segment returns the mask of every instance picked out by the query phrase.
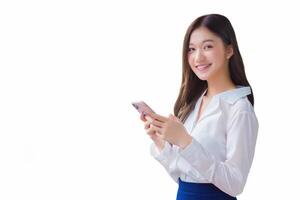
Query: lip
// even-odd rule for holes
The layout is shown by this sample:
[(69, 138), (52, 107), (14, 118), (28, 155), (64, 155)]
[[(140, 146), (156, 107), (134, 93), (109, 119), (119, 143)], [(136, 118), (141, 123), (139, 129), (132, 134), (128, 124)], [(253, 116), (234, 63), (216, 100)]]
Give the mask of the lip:
[(206, 64), (196, 65), (196, 69), (200, 70), (198, 71), (203, 71), (210, 67), (212, 64), (210, 63), (211, 64)]

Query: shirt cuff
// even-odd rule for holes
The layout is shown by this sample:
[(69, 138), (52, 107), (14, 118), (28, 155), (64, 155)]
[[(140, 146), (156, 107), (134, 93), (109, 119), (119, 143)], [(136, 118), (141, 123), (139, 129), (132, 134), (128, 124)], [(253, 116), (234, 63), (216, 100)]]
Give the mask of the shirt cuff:
[(179, 150), (179, 155), (183, 158), (188, 162), (194, 167), (197, 168), (202, 175), (203, 176), (207, 178), (207, 180), (212, 181), (216, 165), (215, 164), (214, 160), (206, 152), (201, 144), (193, 138), (191, 143), (183, 149)]
[(168, 159), (168, 155), (171, 150), (172, 146), (171, 148), (171, 145), (167, 142), (166, 141), (164, 147), (161, 152), (158, 149), (154, 143), (151, 144), (150, 150), (151, 154), (156, 160), (161, 161)]
[(193, 157), (195, 154), (195, 152), (199, 150), (199, 144), (194, 140), (196, 139), (192, 138), (192, 142), (183, 149), (180, 149), (179, 152), (182, 157), (189, 158)]

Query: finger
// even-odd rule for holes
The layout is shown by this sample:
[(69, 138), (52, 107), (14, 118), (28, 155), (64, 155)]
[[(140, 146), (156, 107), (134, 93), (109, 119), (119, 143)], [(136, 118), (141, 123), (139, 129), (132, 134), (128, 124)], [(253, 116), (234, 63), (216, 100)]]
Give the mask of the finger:
[(160, 133), (162, 132), (162, 128), (156, 126), (151, 124), (149, 129), (157, 132)]
[(148, 115), (154, 119), (156, 119), (162, 122), (166, 122), (168, 119), (168, 118), (158, 114), (154, 113), (148, 113)]
[(145, 122), (146, 121), (148, 121), (144, 118), (146, 117), (142, 114), (141, 113), (140, 118), (141, 120)]
[(161, 127), (161, 128), (164, 127), (164, 123), (159, 121), (155, 119), (154, 119), (152, 123), (150, 123), (156, 126)]
[(146, 121), (144, 125), (144, 129), (146, 129), (150, 128), (150, 126), (151, 122), (147, 121)]
[(140, 118), (142, 121), (146, 121), (147, 120), (146, 117), (147, 116), (145, 112), (143, 112), (140, 114)]
[(147, 115), (145, 117), (147, 121), (151, 122), (149, 123), (153, 122), (154, 119), (151, 117)]
[(181, 122), (181, 120), (172, 114), (171, 115), (170, 113), (169, 118), (177, 122)]
[(163, 140), (165, 140), (165, 136), (161, 133), (159, 132), (155, 132), (155, 135), (159, 138)]
[(151, 138), (152, 137), (156, 135), (156, 131), (152, 129), (154, 128), (151, 127), (150, 128), (146, 130), (147, 136), (148, 134)]
[(150, 129), (147, 129), (146, 133), (148, 134), (146, 135), (153, 136), (155, 133), (155, 131)]

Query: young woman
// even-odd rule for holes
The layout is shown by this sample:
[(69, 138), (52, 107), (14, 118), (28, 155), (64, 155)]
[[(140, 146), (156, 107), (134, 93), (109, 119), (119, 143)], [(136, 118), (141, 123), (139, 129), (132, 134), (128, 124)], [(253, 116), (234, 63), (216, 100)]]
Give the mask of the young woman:
[(233, 28), (229, 20), (223, 16), (216, 13), (199, 17), (189, 26), (184, 39), (183, 48), (183, 71), (180, 92), (174, 107), (174, 115), (162, 116), (158, 114), (146, 113), (140, 117), (145, 123), (146, 132), (154, 142), (151, 147), (151, 153), (164, 167), (172, 178), (179, 184), (177, 195), (177, 200), (212, 200), (216, 199), (223, 200), (236, 199), (237, 195), (243, 191), (253, 159), (258, 131), (258, 122), (253, 108), (254, 99), (251, 87), (246, 77), (244, 67)]

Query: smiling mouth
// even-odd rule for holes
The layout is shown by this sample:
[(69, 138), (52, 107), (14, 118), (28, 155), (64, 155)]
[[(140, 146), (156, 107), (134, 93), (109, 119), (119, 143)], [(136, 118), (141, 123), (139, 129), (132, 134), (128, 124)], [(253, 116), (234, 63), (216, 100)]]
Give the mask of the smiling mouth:
[(206, 69), (212, 65), (213, 64), (209, 64), (205, 65), (197, 65), (196, 68), (201, 71), (205, 70)]

